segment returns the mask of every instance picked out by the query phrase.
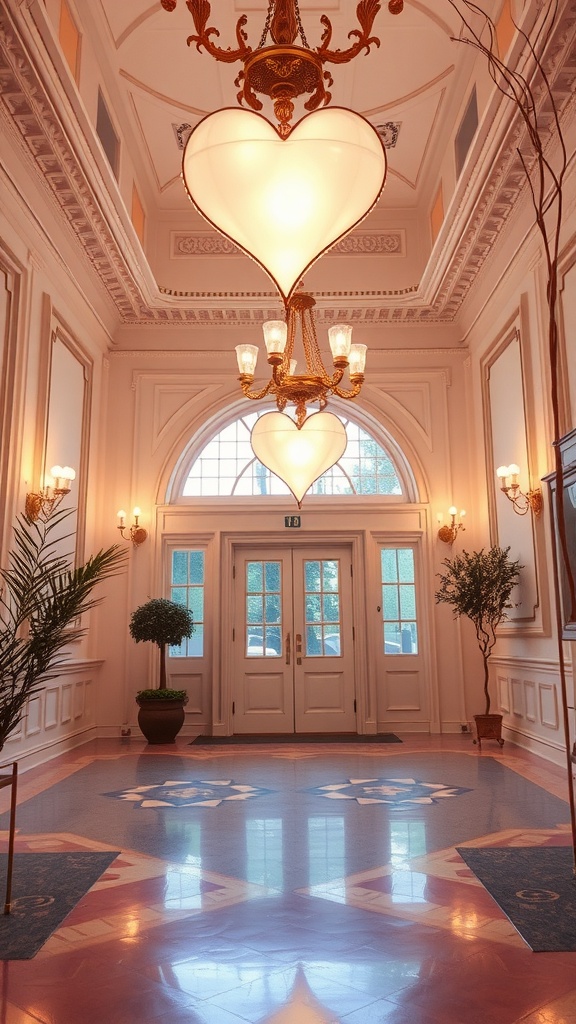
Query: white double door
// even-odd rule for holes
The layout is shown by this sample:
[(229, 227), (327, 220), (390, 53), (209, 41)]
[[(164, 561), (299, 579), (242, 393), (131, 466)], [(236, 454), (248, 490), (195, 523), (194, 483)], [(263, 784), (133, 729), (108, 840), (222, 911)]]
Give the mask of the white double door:
[(305, 547), (292, 546), (288, 548), (238, 547), (235, 553), (235, 617), (234, 638), (233, 733), (277, 733), (356, 732), (351, 569), (351, 551), (347, 546)]

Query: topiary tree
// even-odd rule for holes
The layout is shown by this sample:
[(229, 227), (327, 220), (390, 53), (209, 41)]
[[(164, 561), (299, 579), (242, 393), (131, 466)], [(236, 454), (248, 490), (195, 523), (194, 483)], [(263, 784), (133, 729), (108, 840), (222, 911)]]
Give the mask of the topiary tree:
[(485, 714), (490, 713), (489, 674), (489, 660), (496, 641), (496, 629), (507, 616), (507, 609), (514, 607), (510, 599), (512, 591), (518, 582), (521, 566), (518, 560), (513, 561), (508, 556), (510, 548), (503, 549), (495, 546), (486, 551), (482, 549), (478, 552), (466, 552), (444, 560), (445, 571), (438, 574), (440, 583), (435, 595), (436, 603), (448, 603), (453, 609), (455, 618), (464, 615), (471, 620), (475, 628), (477, 641), (483, 658), (484, 676)]
[(179, 695), (180, 700), (187, 695), (184, 691), (166, 690), (166, 647), (180, 645), (183, 639), (192, 635), (194, 628), (192, 612), (182, 605), (164, 598), (157, 598), (148, 601), (133, 612), (129, 625), (130, 634), (136, 642), (149, 641), (158, 645), (160, 660), (160, 673), (159, 688), (145, 691), (139, 691), (139, 697), (145, 692), (147, 697), (156, 696)]
[(100, 602), (91, 596), (97, 584), (118, 573), (125, 565), (126, 557), (124, 549), (115, 545), (99, 552), (82, 565), (72, 568), (69, 557), (58, 553), (67, 538), (62, 536), (62, 525), (74, 510), (58, 510), (53, 506), (40, 511), (36, 520), (21, 514), (14, 529), (14, 547), (9, 556), (9, 567), (0, 571), (0, 751), (9, 734), (23, 717), (27, 700), (46, 686), (46, 682), (57, 674), (58, 668), (67, 657), (65, 648), (86, 634), (86, 627), (81, 624), (81, 616)]

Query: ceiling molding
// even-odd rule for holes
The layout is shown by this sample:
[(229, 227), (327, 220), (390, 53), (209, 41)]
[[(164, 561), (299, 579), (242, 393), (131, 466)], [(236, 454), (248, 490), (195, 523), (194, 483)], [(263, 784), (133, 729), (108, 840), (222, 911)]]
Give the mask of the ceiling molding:
[[(31, 163), (117, 309), (119, 324), (150, 325), (223, 325), (259, 321), (266, 311), (262, 307), (277, 300), (260, 293), (222, 296), (217, 293), (175, 293), (150, 286), (148, 268), (140, 272), (142, 256), (124, 210), (113, 217), (110, 203), (119, 211), (121, 200), (104, 186), (101, 194), (94, 183), (94, 168), (87, 169), (84, 152), (68, 136), (51, 95), (46, 69), (37, 69), (5, 3), (0, 9), (0, 103)], [(490, 172), (472, 211), (466, 207), (465, 198), (455, 216), (453, 251), (433, 254), (436, 264), (434, 293), (427, 302), (417, 287), (395, 292), (378, 291), (354, 296), (321, 296), (319, 316), (328, 315), (327, 305), (337, 306), (352, 321), (375, 325), (407, 323), (453, 323), (505, 224), (527, 185), (516, 151), (519, 136), (517, 123)], [(576, 0), (567, 2), (547, 54), (546, 66), (560, 109), (574, 108), (573, 84), (576, 77)], [(348, 256), (365, 256), (367, 249), (357, 251), (353, 235), (343, 241)], [(457, 220), (468, 226), (459, 234)], [(368, 240), (369, 232), (355, 236)], [(382, 239), (392, 233), (380, 232)]]

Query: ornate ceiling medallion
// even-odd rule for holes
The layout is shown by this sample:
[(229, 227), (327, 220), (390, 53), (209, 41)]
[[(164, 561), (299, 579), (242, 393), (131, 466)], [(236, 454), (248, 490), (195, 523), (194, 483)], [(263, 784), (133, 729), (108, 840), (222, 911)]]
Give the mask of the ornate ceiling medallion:
[[(195, 44), (198, 51), (203, 47), (208, 54), (220, 62), (228, 63), (243, 62), (244, 68), (235, 79), (238, 103), (245, 103), (257, 112), (264, 106), (257, 94), (267, 95), (272, 101), (279, 124), (279, 135), (288, 136), (294, 111), (294, 100), (307, 93), (310, 97), (303, 106), (310, 112), (330, 102), (333, 79), (324, 68), (325, 63), (341, 64), (347, 63), (363, 52), (368, 54), (372, 45), (380, 46), (380, 39), (371, 35), (373, 23), (381, 5), (377, 0), (360, 0), (355, 10), (360, 28), (347, 33), (353, 43), (346, 49), (331, 49), (332, 25), (325, 13), (320, 18), (323, 29), (321, 44), (314, 50), (309, 47), (302, 24), (297, 0), (270, 0), (265, 23), (258, 47), (254, 49), (247, 44), (247, 16), (243, 14), (236, 24), (237, 49), (218, 47), (212, 40), (221, 34), (215, 27), (207, 27), (212, 10), (207, 0), (185, 0), (197, 33), (188, 37), (188, 45)], [(401, 14), (405, 0), (389, 0), (388, 9), (391, 14)], [(176, 8), (177, 0), (161, 0), (162, 7), (169, 12)], [(265, 45), (269, 34), (273, 45)], [(299, 35), (302, 45), (296, 43)]]

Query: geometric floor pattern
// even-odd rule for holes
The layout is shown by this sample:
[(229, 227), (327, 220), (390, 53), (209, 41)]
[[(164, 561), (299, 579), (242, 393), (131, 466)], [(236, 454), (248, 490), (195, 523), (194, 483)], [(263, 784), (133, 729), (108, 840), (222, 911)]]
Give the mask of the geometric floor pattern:
[(175, 780), (158, 784), (139, 786), (129, 789), (105, 794), (106, 796), (131, 802), (133, 805), (145, 808), (156, 807), (219, 807), (224, 801), (244, 801), (270, 792), (268, 790), (243, 784), (237, 784), (230, 780)]
[(424, 782), (411, 778), (400, 779), (392, 778), (375, 778), (373, 779), (351, 779), (344, 782), (338, 782), (318, 787), (310, 791), (333, 800), (355, 800), (359, 805), (378, 804), (386, 804), (398, 811), (416, 806), (436, 803), (440, 800), (457, 796), (469, 791), (462, 787), (448, 786), (442, 783)]
[[(1, 1021), (10, 1024), (241, 1024), (576, 1024), (576, 953), (533, 954), (454, 848), (570, 846), (571, 836), (562, 772), (513, 747), (480, 754), (467, 737), (436, 738), (403, 736), (403, 745), (322, 747), (197, 747), (148, 748), (140, 740), (92, 742), (20, 777), (17, 852), (122, 851), (33, 959), (4, 964)], [(0, 831), (0, 851), (5, 852), (7, 833)]]

